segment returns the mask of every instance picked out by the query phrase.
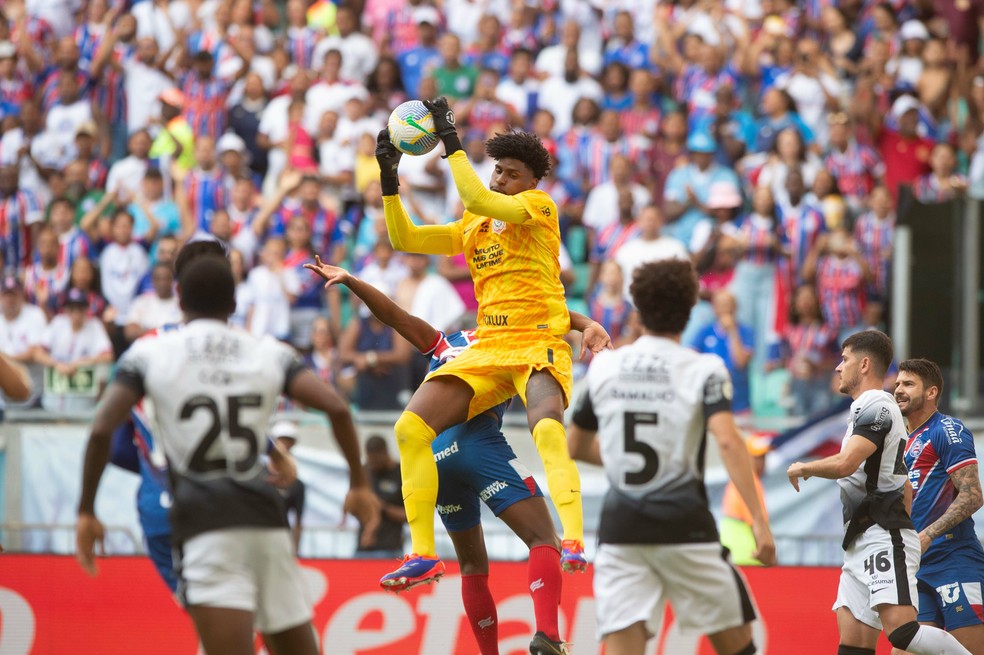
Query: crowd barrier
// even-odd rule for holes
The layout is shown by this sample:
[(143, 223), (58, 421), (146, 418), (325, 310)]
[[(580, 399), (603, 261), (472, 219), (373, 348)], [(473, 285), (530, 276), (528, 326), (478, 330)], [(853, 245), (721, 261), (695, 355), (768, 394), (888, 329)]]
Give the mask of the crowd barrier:
[[(115, 557), (100, 559), (98, 577), (88, 577), (71, 557), (47, 555), (0, 555), (0, 655), (56, 655), (77, 654), (122, 655), (196, 655), (197, 645), (190, 620), (178, 608), (147, 559), (140, 557)], [(477, 648), (463, 616), (458, 568), (449, 562), (448, 573), (440, 583), (397, 595), (380, 591), (376, 581), (396, 563), (388, 560), (304, 560), (303, 567), (315, 609), (315, 625), (324, 655), (477, 655)], [(830, 609), (837, 587), (838, 569), (786, 567), (770, 569), (744, 568), (761, 616), (754, 629), (759, 652), (769, 655), (810, 655), (836, 652), (837, 635), (834, 615)], [(490, 582), (499, 610), (500, 655), (526, 655), (533, 630), (533, 614), (524, 563), (493, 563)], [(578, 655), (602, 655), (595, 633), (595, 612), (590, 570), (586, 575), (565, 576), (560, 627)], [(705, 640), (680, 633), (668, 610), (661, 635), (651, 642), (647, 655), (710, 655), (713, 651)], [(883, 638), (877, 655), (888, 655), (890, 648)]]

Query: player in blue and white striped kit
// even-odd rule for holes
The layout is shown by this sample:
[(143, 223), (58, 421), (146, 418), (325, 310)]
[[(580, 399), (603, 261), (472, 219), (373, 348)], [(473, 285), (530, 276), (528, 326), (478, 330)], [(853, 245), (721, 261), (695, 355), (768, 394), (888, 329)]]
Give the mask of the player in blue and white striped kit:
[[(167, 478), (167, 465), (162, 449), (156, 447), (150, 421), (144, 409), (144, 400), (132, 410), (130, 419), (113, 434), (111, 463), (141, 475), (141, 482), (137, 495), (137, 509), (149, 556), (161, 577), (172, 593), (177, 590), (177, 578), (174, 571), (171, 544), (171, 529), (168, 517), (171, 501), (170, 489)], [(144, 337), (172, 330), (179, 326), (174, 325), (159, 329)]]
[(982, 505), (982, 493), (973, 436), (959, 420), (939, 412), (937, 406), (944, 386), (940, 369), (934, 362), (924, 359), (910, 359), (900, 363), (894, 398), (907, 422), (908, 435), (904, 458), (913, 492), (911, 518), (919, 535), (922, 551), (921, 564), (916, 576), (919, 601), (918, 621), (946, 629), (974, 655), (984, 654), (984, 608), (982, 604), (982, 586), (984, 582), (984, 551), (976, 535), (972, 516)]

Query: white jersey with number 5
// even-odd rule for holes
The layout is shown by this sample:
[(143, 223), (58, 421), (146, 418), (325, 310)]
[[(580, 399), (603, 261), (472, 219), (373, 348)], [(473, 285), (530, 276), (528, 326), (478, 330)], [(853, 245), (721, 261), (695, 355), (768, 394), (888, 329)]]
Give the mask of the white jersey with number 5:
[(119, 360), (116, 381), (153, 400), (155, 429), (168, 461), (174, 493), (174, 503), (170, 518), (175, 539), (180, 542), (205, 531), (233, 527), (281, 527), (286, 525), (280, 493), (264, 480), (266, 474), (260, 455), (266, 451), (266, 428), (279, 396), (303, 366), (297, 354), (287, 346), (271, 339), (257, 339), (220, 321), (199, 319), (191, 322), (180, 330), (137, 341)]
[(724, 362), (715, 355), (699, 354), (672, 340), (645, 335), (632, 344), (594, 357), (587, 375), (587, 389), (576, 406), (573, 422), (583, 429), (597, 431), (606, 475), (611, 487), (606, 498), (599, 529), (600, 543), (693, 543), (719, 540), (703, 482), (708, 418), (718, 411), (731, 411), (732, 384)]

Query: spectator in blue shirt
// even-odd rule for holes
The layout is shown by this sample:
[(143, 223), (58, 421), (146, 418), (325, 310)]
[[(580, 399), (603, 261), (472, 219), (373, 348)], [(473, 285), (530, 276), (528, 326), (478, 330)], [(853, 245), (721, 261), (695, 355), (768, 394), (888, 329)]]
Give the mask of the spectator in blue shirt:
[(771, 150), (778, 134), (788, 127), (795, 127), (799, 132), (804, 143), (808, 145), (813, 141), (813, 133), (796, 112), (795, 102), (786, 91), (773, 87), (764, 94), (761, 104), (761, 109), (764, 116), (757, 122), (756, 135), (751, 150), (755, 152), (765, 152)]
[(690, 345), (700, 353), (714, 353), (723, 359), (731, 376), (734, 390), (733, 401), (733, 410), (736, 414), (751, 411), (751, 402), (749, 369), (754, 347), (754, 332), (752, 328), (738, 323), (736, 317), (737, 306), (733, 294), (726, 290), (718, 290), (712, 298), (712, 309), (716, 319), (697, 333)]
[(608, 41), (605, 47), (603, 62), (605, 66), (613, 62), (621, 63), (631, 69), (646, 67), (650, 63), (649, 46), (635, 38), (635, 24), (632, 14), (628, 11), (621, 11), (616, 14), (614, 21), (614, 34)]
[(417, 24), (419, 45), (408, 49), (398, 55), (398, 61), (400, 68), (404, 87), (409, 97), (414, 98), (419, 97), (419, 84), (425, 78), (431, 76), (434, 71), (442, 65), (442, 58), (436, 46), (437, 41), (439, 14), (431, 7), (421, 7), (414, 11), (414, 19)]
[(695, 226), (703, 219), (711, 219), (707, 205), (712, 184), (720, 182), (729, 182), (736, 188), (740, 186), (738, 178), (734, 171), (715, 163), (714, 158), (718, 147), (716, 141), (706, 131), (698, 131), (690, 134), (687, 140), (687, 149), (689, 153), (689, 163), (676, 167), (669, 173), (664, 189), (664, 213), (670, 222), (664, 229), (664, 234), (675, 238), (686, 244), (690, 244)]

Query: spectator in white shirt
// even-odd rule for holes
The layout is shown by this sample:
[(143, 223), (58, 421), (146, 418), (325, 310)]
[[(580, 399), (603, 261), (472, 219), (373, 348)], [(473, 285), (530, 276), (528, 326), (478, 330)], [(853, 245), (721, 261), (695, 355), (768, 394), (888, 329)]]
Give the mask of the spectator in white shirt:
[(351, 98), (359, 98), (363, 100), (368, 100), (368, 90), (360, 83), (350, 82), (344, 79), (341, 75), (344, 58), (341, 51), (333, 49), (326, 52), (318, 81), (312, 85), (304, 97), (308, 108), (305, 117), (305, 128), (312, 133), (317, 131), (318, 123), (323, 113), (330, 110), (343, 114), (345, 105)]
[(518, 48), (511, 53), (507, 74), (498, 84), (496, 90), (496, 96), (499, 100), (512, 107), (528, 121), (531, 117), (531, 112), (536, 109), (537, 95), (539, 83), (531, 74), (533, 58), (531, 52), (524, 48)]
[(341, 79), (365, 84), (369, 75), (375, 68), (379, 58), (378, 47), (372, 39), (359, 31), (358, 16), (354, 8), (345, 4), (339, 4), (336, 14), (336, 27), (339, 34), (323, 38), (315, 47), (312, 58), (312, 66), (320, 67), (324, 60), (325, 54), (331, 50), (338, 50), (342, 55)]
[(113, 359), (112, 345), (101, 322), (88, 314), (89, 301), (86, 293), (79, 289), (72, 289), (66, 294), (62, 312), (54, 318), (42, 333), (36, 359), (42, 365), (55, 368), (57, 372), (66, 375), (72, 375), (81, 367), (112, 363)]
[[(155, 100), (163, 93), (174, 86), (174, 82), (162, 70), (167, 53), (161, 54), (159, 43), (154, 37), (146, 34), (129, 33), (125, 13), (112, 31), (103, 38), (91, 65), (91, 75), (98, 80), (107, 66), (123, 76), (124, 92), (126, 103), (126, 126), (130, 136), (139, 130), (148, 128), (154, 119), (160, 116), (160, 103)], [(144, 6), (143, 2), (134, 7)], [(136, 47), (131, 46), (135, 39)], [(162, 47), (170, 48), (161, 42)], [(172, 7), (180, 3), (172, 3)]]
[(143, 293), (135, 299), (129, 311), (124, 332), (126, 339), (131, 342), (151, 331), (165, 325), (180, 323), (182, 319), (182, 314), (174, 288), (174, 274), (170, 263), (157, 263), (151, 270), (153, 290)]
[(285, 341), (290, 335), (290, 306), (302, 286), (295, 270), (284, 266), (283, 262), (286, 254), (286, 244), (282, 238), (271, 238), (264, 245), (260, 254), (260, 264), (249, 273), (246, 282), (251, 303), (251, 307), (246, 320), (247, 330), (256, 337), (268, 335)]
[(370, 256), (363, 267), (359, 272), (359, 276), (362, 280), (378, 289), (391, 298), (396, 298), (396, 290), (402, 280), (408, 276), (409, 272), (401, 257), (396, 255), (388, 238), (382, 235), (376, 243)]
[[(53, 369), (59, 375), (73, 377), (82, 369), (113, 363), (113, 348), (102, 322), (88, 314), (88, 295), (79, 289), (71, 289), (66, 295), (63, 313), (56, 316), (44, 331), (35, 352), (35, 359), (39, 364)], [(96, 399), (94, 395), (79, 398), (51, 396), (46, 394), (42, 401), (46, 409), (53, 411), (69, 409), (82, 409), (94, 406)]]
[(584, 74), (580, 65), (578, 51), (574, 49), (569, 49), (564, 60), (564, 67), (560, 74), (551, 77), (542, 83), (538, 98), (539, 107), (550, 111), (555, 119), (554, 136), (558, 137), (564, 134), (571, 127), (573, 110), (578, 101), (585, 98), (601, 101), (603, 94), (602, 86), (589, 75)]
[(616, 253), (615, 260), (622, 270), (624, 282), (624, 295), (630, 299), (629, 289), (635, 270), (647, 263), (671, 259), (690, 260), (690, 255), (682, 242), (672, 237), (659, 235), (664, 222), (662, 211), (654, 205), (649, 205), (642, 210), (636, 219), (640, 231), (637, 238), (626, 243)]
[(114, 163), (108, 173), (106, 185), (106, 193), (113, 193), (119, 190), (123, 190), (123, 199), (127, 200), (138, 195), (141, 190), (141, 183), (146, 173), (149, 163), (148, 157), (152, 143), (148, 132), (142, 129), (130, 135), (128, 142), (128, 156)]
[[(263, 110), (258, 127), (257, 144), (260, 148), (268, 151), (268, 171), (263, 183), (264, 194), (274, 194), (282, 171), (287, 167), (287, 155), (284, 147), (287, 143), (289, 122), (288, 115), (289, 106), (296, 101), (304, 101), (310, 84), (310, 76), (304, 69), (296, 68), (291, 71), (285, 71), (284, 76), (288, 83), (289, 92), (272, 99)], [(313, 126), (316, 132), (317, 121)]]
[(65, 165), (75, 157), (74, 138), (79, 127), (93, 120), (91, 104), (88, 100), (80, 95), (79, 82), (75, 71), (62, 71), (58, 79), (59, 102), (48, 111), (45, 121), (45, 128), (52, 144), (56, 144), (60, 150), (59, 160)]
[(829, 130), (826, 118), (828, 106), (837, 106), (843, 93), (843, 85), (834, 75), (832, 70), (826, 70), (821, 67), (823, 59), (819, 43), (810, 39), (801, 39), (797, 45), (797, 64), (792, 72), (776, 80), (776, 87), (785, 90), (795, 102), (799, 115), (812, 132), (815, 140), (819, 143), (827, 143)]
[(586, 198), (583, 215), (584, 225), (598, 232), (619, 219), (618, 197), (620, 189), (627, 188), (631, 191), (633, 202), (633, 212), (637, 214), (652, 201), (651, 194), (647, 188), (632, 181), (634, 171), (632, 162), (625, 155), (617, 154), (610, 159), (610, 180), (591, 189)]
[(34, 363), (34, 351), (47, 324), (47, 318), (43, 310), (36, 306), (26, 303), (22, 286), (16, 277), (7, 275), (0, 284), (0, 338), (0, 352), (16, 362), (27, 365), (31, 375), (35, 400), (42, 386), (42, 368)]
[(588, 47), (581, 43), (581, 27), (575, 20), (569, 19), (564, 24), (562, 30), (561, 43), (544, 48), (537, 57), (535, 66), (537, 71), (542, 74), (553, 77), (562, 77), (569, 66), (568, 62), (570, 51), (577, 54), (581, 69), (596, 77), (601, 71), (603, 61), (600, 50), (596, 50)]
[(399, 283), (396, 290), (396, 302), (410, 313), (421, 318), (439, 330), (449, 331), (465, 312), (465, 306), (449, 281), (442, 276), (430, 271), (431, 259), (428, 255), (413, 253), (404, 253), (403, 260), (410, 274)]
[(136, 295), (140, 281), (149, 268), (149, 257), (144, 247), (132, 239), (134, 219), (126, 210), (118, 210), (112, 217), (110, 227), (112, 242), (106, 245), (100, 256), (101, 286), (103, 295), (114, 309), (114, 323), (121, 330), (126, 323), (131, 305)]

